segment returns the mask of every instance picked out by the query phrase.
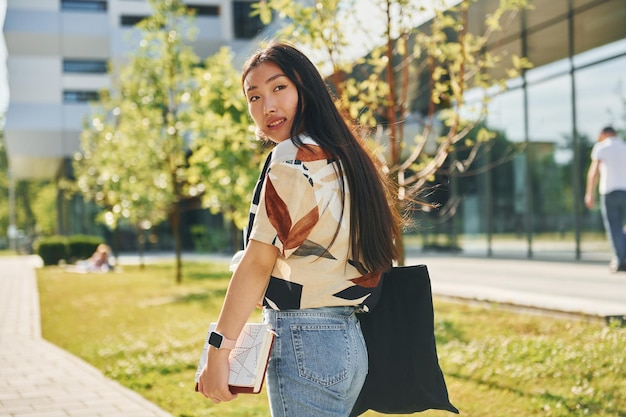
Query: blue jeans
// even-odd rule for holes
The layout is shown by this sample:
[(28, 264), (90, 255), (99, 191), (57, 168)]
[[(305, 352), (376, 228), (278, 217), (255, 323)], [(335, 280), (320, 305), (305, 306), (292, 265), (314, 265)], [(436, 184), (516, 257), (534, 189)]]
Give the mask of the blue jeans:
[(267, 389), (272, 417), (347, 417), (357, 399), (365, 379), (368, 368), (367, 350), (354, 307), (329, 307), (324, 308), (278, 311), (264, 308), (264, 320), (277, 332), (269, 363), (267, 374)]
[(608, 238), (612, 245), (614, 258), (618, 265), (626, 265), (626, 234), (624, 231), (624, 225), (626, 221), (626, 190), (616, 190), (601, 196), (601, 208), (604, 225)]

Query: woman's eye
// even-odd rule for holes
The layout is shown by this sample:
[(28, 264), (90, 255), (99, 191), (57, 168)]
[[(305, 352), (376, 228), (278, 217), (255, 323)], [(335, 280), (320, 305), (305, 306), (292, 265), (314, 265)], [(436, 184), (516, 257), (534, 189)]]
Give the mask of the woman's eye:
[(252, 96), (248, 98), (248, 101), (251, 102), (257, 101), (260, 98), (257, 96)]
[(279, 91), (284, 89), (288, 86), (284, 85), (279, 85), (275, 87), (274, 91)]

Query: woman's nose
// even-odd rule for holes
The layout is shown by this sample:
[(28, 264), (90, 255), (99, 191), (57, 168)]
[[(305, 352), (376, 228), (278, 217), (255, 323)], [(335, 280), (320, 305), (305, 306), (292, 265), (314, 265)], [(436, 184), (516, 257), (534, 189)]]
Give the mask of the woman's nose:
[(274, 113), (275, 113), (276, 109), (276, 106), (275, 106), (273, 101), (266, 100), (264, 103), (264, 114), (267, 115)]

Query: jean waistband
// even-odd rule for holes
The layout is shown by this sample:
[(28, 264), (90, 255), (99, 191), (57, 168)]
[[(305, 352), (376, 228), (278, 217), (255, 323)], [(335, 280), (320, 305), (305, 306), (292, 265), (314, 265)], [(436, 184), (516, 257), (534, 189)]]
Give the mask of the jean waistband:
[(332, 307), (325, 307), (302, 309), (278, 310), (267, 308), (263, 308), (263, 314), (270, 317), (291, 316), (296, 316), (300, 315), (304, 316), (321, 315), (332, 315), (349, 316), (353, 314), (357, 311), (357, 307), (353, 306), (334, 306)]

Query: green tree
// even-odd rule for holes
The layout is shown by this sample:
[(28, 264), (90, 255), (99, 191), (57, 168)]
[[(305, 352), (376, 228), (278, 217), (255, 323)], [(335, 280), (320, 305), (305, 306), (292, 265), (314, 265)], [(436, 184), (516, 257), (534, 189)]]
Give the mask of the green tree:
[[(494, 86), (504, 87), (506, 79), (516, 76), (530, 64), (523, 58), (514, 55), (509, 62), (504, 62), (502, 54), (488, 48), (494, 37), (528, 2), (524, 0), (501, 0), (485, 17), (482, 27), (481, 33), (469, 32), (468, 9), (475, 0), (464, 0), (450, 7), (446, 1), (420, 2), (405, 0), (371, 0), (384, 16), (384, 24), (380, 33), (374, 35), (372, 25), (357, 21), (359, 3), (352, 0), (318, 0), (305, 4), (283, 0), (264, 0), (256, 4), (256, 11), (267, 25), (274, 16), (280, 16), (286, 23), (279, 35), (311, 50), (322, 68), (330, 68), (330, 79), (338, 97), (338, 106), (353, 120), (372, 128), (370, 138), (382, 145), (389, 171), (398, 185), (398, 204), (403, 205), (416, 199), (428, 181), (432, 180), (444, 163), (460, 172), (466, 170), (478, 152), (469, 152), (466, 161), (456, 158), (455, 146), (478, 147), (495, 136), (485, 128), (474, 129), (484, 117), (489, 96), (486, 91)], [(353, 34), (348, 32), (360, 27), (367, 27), (369, 33), (383, 41), (364, 57), (355, 60), (351, 55)], [(406, 121), (411, 117), (423, 120), (418, 134), (405, 134)], [(415, 26), (416, 17), (428, 12), (433, 16), (427, 25)], [(469, 104), (465, 98), (470, 91), (481, 92), (475, 102)], [(404, 252), (403, 243), (398, 241), (400, 253)]]
[(187, 182), (187, 155), (189, 148), (187, 139), (191, 134), (189, 124), (190, 107), (187, 103), (194, 88), (192, 70), (199, 60), (189, 45), (194, 29), (190, 13), (180, 0), (150, 1), (154, 13), (136, 25), (141, 34), (137, 48), (130, 56), (128, 61), (112, 69), (113, 87), (108, 91), (104, 92), (93, 116), (84, 130), (81, 147), (82, 151), (76, 158), (75, 169), (78, 187), (83, 194), (103, 207), (105, 223), (115, 227), (121, 218), (143, 230), (166, 219), (170, 222), (175, 242), (176, 260), (176, 281), (180, 283), (182, 275), (181, 242), (179, 230), (180, 218), (180, 202), (189, 197)]
[(196, 69), (195, 76), (197, 86), (189, 105), (194, 109), (193, 122), (194, 139), (192, 143), (193, 151), (189, 159), (189, 181), (195, 194), (202, 195), (203, 205), (215, 213), (219, 212), (238, 229), (242, 229), (246, 226), (252, 190), (257, 179), (259, 167), (261, 163), (261, 147), (254, 137), (247, 111), (247, 105), (241, 89), (239, 72), (232, 66), (232, 55), (227, 48), (222, 48), (219, 52), (205, 61), (203, 67)]
[(58, 189), (56, 183), (52, 181), (38, 181), (31, 184), (30, 188), (31, 202), (31, 211), (33, 216), (36, 221), (35, 229), (37, 235), (50, 236), (57, 233), (57, 203)]
[[(48, 236), (56, 233), (56, 200), (57, 188), (54, 182), (33, 179), (14, 181), (14, 208), (13, 219), (15, 228), (29, 240), (40, 235)], [(10, 190), (9, 163), (3, 129), (0, 129), (0, 200), (7, 202), (0, 205), (0, 237), (8, 236), (8, 231), (11, 221), (9, 188)], [(4, 126), (4, 121), (0, 117), (0, 126)]]
[(0, 204), (0, 240), (8, 235), (8, 231), (10, 223), (9, 192), (10, 182), (9, 175), (9, 168), (6, 147), (4, 137), (4, 117), (0, 117), (0, 200), (6, 202), (5, 204)]
[(160, 169), (156, 146), (153, 141), (154, 129), (148, 118), (143, 117), (136, 104), (119, 96), (111, 97), (107, 92), (103, 92), (97, 108), (92, 111), (91, 119), (83, 131), (81, 139), (81, 152), (75, 155), (74, 168), (77, 189), (87, 201), (92, 201), (103, 208), (97, 219), (115, 232), (121, 224), (129, 224), (135, 227), (137, 231), (139, 251), (143, 267), (143, 231), (165, 220), (173, 203), (169, 197), (165, 174)]

